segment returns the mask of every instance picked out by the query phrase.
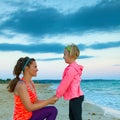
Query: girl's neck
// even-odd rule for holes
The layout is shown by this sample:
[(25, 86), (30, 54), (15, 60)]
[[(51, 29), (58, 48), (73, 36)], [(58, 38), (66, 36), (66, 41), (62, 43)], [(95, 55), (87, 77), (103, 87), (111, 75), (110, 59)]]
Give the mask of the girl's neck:
[(69, 64), (73, 64), (71, 63), (75, 62), (75, 59), (71, 59), (69, 62)]

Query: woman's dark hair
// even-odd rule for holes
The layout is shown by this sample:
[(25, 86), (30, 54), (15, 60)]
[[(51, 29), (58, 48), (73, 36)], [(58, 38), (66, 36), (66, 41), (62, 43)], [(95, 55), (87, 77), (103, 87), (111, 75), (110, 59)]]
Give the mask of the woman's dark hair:
[(23, 70), (24, 73), (24, 69), (27, 65), (29, 67), (32, 62), (36, 60), (34, 58), (24, 57), (25, 58), (21, 57), (20, 60), (19, 58), (15, 66), (13, 71), (13, 75), (16, 76), (13, 80), (10, 81), (7, 87), (8, 91), (10, 92), (14, 92), (15, 87), (17, 83), (20, 79), (20, 77), (19, 77)]

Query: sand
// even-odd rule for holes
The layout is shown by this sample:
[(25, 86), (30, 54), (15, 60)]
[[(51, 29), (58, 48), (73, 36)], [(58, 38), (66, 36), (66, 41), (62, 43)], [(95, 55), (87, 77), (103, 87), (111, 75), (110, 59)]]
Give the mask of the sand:
[[(83, 103), (83, 120), (120, 120), (120, 111), (113, 110), (108, 108), (102, 107), (98, 105), (96, 105), (87, 101), (86, 99)], [(7, 92), (6, 87), (8, 85), (4, 84), (0, 84), (0, 120), (12, 120), (13, 108), (13, 95)], [(56, 120), (69, 120), (68, 113), (68, 101), (64, 101), (62, 97), (61, 99), (54, 104), (57, 107), (58, 111), (58, 115)], [(46, 99), (50, 97), (55, 94), (55, 91), (54, 91), (50, 89), (49, 88), (50, 84), (36, 84), (37, 91), (38, 97), (38, 98), (42, 99)]]

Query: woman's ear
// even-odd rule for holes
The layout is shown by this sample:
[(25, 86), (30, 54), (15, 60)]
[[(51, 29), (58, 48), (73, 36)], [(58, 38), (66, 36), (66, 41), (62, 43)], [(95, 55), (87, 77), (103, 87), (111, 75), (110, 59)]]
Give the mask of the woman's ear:
[(24, 70), (24, 71), (28, 71), (29, 69), (29, 67), (27, 65)]

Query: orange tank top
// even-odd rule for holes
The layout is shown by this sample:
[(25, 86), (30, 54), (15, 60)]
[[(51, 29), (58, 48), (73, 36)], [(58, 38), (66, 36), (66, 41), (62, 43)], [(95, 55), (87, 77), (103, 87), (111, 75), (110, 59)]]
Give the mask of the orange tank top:
[[(14, 103), (15, 101), (14, 106), (14, 111), (13, 120), (27, 120), (31, 118), (32, 114), (32, 112), (27, 111), (23, 104), (22, 103), (22, 102), (19, 96), (18, 96), (14, 94)], [(26, 85), (29, 95), (31, 102), (34, 103), (37, 99), (36, 92), (33, 92), (27, 84)], [(26, 83), (23, 78), (21, 79)], [(34, 88), (35, 90), (34, 84), (32, 84)]]

